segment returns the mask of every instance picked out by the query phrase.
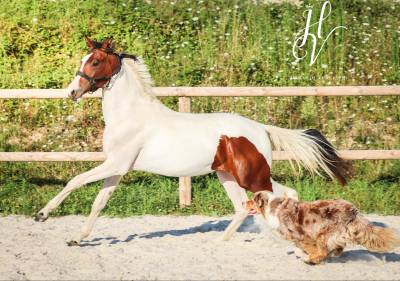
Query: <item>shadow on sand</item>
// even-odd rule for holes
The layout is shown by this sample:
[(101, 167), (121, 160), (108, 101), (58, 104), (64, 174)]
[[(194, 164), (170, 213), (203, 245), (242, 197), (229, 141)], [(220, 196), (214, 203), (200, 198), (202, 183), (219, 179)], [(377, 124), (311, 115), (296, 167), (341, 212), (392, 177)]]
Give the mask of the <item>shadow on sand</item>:
[(79, 246), (81, 247), (85, 247), (98, 246), (104, 243), (100, 242), (103, 241), (111, 241), (107, 244), (111, 244), (126, 243), (131, 241), (136, 238), (135, 237), (139, 236), (136, 234), (132, 234), (134, 235), (129, 235), (126, 239), (122, 240), (117, 239), (117, 237), (109, 237), (99, 238), (95, 238), (89, 241), (87, 240), (82, 240), (82, 241)]
[[(229, 220), (213, 220), (204, 223), (198, 226), (175, 230), (169, 230), (152, 232), (139, 235), (135, 234), (129, 236), (123, 240), (118, 239), (115, 237), (95, 238), (89, 241), (87, 240), (83, 240), (80, 245), (82, 247), (95, 246), (102, 245), (101, 241), (110, 241), (109, 244), (127, 243), (131, 241), (136, 238), (142, 238), (146, 239), (159, 238), (163, 237), (167, 235), (176, 236), (181, 236), (194, 234), (198, 233), (215, 232), (220, 232), (224, 231), (231, 221)], [(262, 231), (260, 227), (254, 223), (254, 217), (249, 215), (238, 230), (239, 232), (258, 233)]]
[(394, 253), (376, 253), (370, 252), (366, 250), (358, 249), (360, 250), (351, 250), (343, 252), (343, 254), (339, 257), (330, 258), (327, 263), (345, 263), (351, 261), (364, 261), (368, 262), (375, 261), (379, 260), (383, 262), (400, 262), (400, 254)]
[[(229, 220), (212, 220), (197, 226), (183, 229), (159, 231), (151, 232), (139, 235), (137, 234), (128, 235), (125, 239), (121, 240), (115, 237), (95, 238), (89, 241), (84, 241), (79, 245), (82, 247), (98, 246), (109, 240), (108, 244), (128, 243), (137, 238), (143, 238), (145, 239), (160, 238), (168, 235), (180, 237), (178, 236), (190, 235), (198, 233), (217, 232), (223, 232), (231, 221)], [(370, 262), (379, 260), (383, 262), (400, 262), (400, 254), (392, 253), (375, 253), (359, 249), (361, 250), (350, 250), (346, 251), (339, 257), (330, 258), (327, 262), (330, 263), (345, 263), (351, 261), (365, 261)], [(255, 224), (254, 216), (248, 216), (239, 229), (238, 232), (256, 233), (261, 233), (262, 229), (259, 224)], [(385, 223), (376, 222), (372, 222), (375, 226), (386, 227)], [(251, 240), (247, 241), (251, 243)]]

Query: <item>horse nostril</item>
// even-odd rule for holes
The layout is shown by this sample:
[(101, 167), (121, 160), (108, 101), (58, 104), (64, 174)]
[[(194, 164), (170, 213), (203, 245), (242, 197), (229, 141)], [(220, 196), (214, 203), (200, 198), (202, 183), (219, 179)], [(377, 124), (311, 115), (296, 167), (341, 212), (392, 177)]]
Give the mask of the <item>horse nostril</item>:
[(69, 98), (72, 98), (70, 99), (75, 100), (77, 91), (76, 90), (72, 90), (69, 94)]

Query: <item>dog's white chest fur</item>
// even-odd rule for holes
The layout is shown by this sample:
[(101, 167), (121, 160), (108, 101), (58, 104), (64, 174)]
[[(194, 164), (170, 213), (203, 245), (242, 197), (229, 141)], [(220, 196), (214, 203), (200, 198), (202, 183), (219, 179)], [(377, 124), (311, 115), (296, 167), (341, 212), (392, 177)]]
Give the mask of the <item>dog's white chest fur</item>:
[(271, 228), (276, 229), (278, 228), (280, 224), (279, 221), (278, 217), (274, 215), (270, 214), (268, 214), (267, 219), (267, 223)]

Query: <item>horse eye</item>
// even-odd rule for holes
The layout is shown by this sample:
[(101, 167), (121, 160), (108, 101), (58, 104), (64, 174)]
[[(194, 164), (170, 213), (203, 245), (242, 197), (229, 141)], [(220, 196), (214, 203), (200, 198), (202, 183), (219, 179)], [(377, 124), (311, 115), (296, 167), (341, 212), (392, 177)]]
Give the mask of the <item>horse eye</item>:
[(98, 60), (94, 60), (92, 63), (93, 66), (95, 66), (99, 65), (100, 62)]

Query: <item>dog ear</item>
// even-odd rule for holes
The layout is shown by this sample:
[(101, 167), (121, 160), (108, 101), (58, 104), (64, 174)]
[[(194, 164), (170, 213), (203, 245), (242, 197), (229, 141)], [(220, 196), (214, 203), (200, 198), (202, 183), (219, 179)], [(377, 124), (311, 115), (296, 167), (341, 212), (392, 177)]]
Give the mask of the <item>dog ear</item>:
[(256, 206), (261, 214), (264, 214), (265, 207), (268, 203), (268, 195), (264, 192), (260, 191), (262, 192), (257, 192), (254, 197), (253, 200)]

